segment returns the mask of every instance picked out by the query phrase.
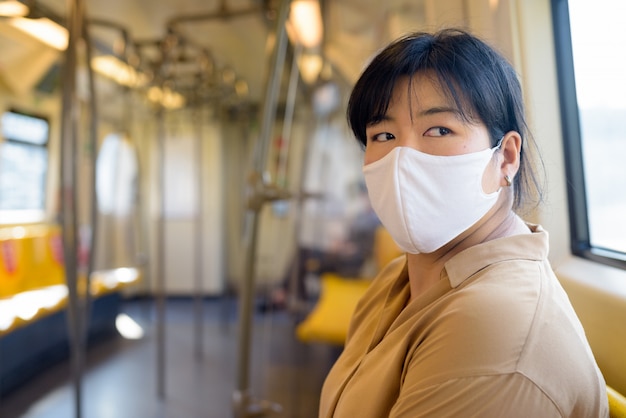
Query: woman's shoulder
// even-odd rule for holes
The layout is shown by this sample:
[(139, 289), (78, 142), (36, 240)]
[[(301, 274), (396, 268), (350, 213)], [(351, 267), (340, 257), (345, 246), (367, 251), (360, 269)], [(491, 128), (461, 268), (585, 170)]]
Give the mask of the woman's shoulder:
[(583, 331), (566, 297), (559, 289), (559, 285), (551, 271), (545, 271), (544, 264), (533, 261), (503, 262), (486, 268), (438, 301), (435, 312), (431, 312), (433, 319), (429, 324), (430, 337), (417, 344), (415, 354), (440, 358), (442, 369), (453, 370), (454, 362), (458, 373), (498, 374), (520, 372), (527, 376), (544, 377), (540, 371), (559, 361), (566, 352), (578, 358), (581, 364), (590, 363)]
[[(441, 314), (438, 320), (438, 325), (447, 337), (456, 340), (449, 343), (464, 347), (469, 340), (478, 351), (488, 352), (493, 356), (509, 356), (519, 354), (523, 348), (523, 344), (531, 330), (541, 298), (541, 275), (533, 273), (532, 269), (499, 265), (485, 270), (445, 296), (439, 301)], [(447, 329), (455, 331), (452, 332), (444, 331)]]
[(546, 314), (544, 307), (545, 303), (551, 303), (550, 299), (554, 297), (550, 291), (553, 275), (545, 271), (545, 263), (535, 260), (506, 260), (487, 266), (470, 277), (441, 300), (445, 320), (459, 327), (459, 338), (470, 338), (469, 331), (478, 345), (487, 350), (505, 349), (521, 351), (528, 336), (533, 331), (534, 323)]

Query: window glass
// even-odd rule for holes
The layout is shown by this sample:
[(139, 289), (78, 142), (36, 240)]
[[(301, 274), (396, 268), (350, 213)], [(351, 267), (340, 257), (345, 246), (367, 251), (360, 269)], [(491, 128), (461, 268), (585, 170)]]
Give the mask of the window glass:
[(0, 210), (43, 210), (45, 206), (45, 190), (47, 159), (47, 148), (26, 145), (18, 142), (8, 141), (0, 145)]
[(1, 117), (2, 135), (6, 138), (12, 140), (38, 145), (45, 145), (48, 140), (48, 123), (45, 119), (31, 116), (15, 112), (5, 112)]
[(626, 149), (626, 54), (621, 53), (626, 43), (626, 3), (622, 0), (599, 0), (592, 2), (585, 0), (568, 0), (574, 73), (580, 129), (581, 153), (584, 177), (590, 246), (626, 253), (626, 165), (624, 161)]
[(130, 215), (135, 195), (134, 187), (136, 183), (137, 169), (136, 157), (133, 148), (129, 141), (119, 134), (114, 133), (108, 135), (104, 140), (97, 158), (96, 173), (96, 187), (99, 209), (102, 213), (119, 216), (125, 216)]
[(0, 223), (32, 222), (34, 213), (39, 213), (38, 218), (42, 218), (45, 208), (46, 186), (48, 163), (48, 151), (46, 145), (48, 141), (48, 123), (46, 119), (15, 112), (6, 112), (0, 117), (2, 138), (0, 145)]

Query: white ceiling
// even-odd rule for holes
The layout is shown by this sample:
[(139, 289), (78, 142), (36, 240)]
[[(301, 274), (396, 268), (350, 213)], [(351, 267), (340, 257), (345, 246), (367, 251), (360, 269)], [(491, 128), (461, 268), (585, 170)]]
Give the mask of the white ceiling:
[[(90, 21), (108, 21), (125, 29), (133, 42), (145, 45), (145, 41), (158, 41), (166, 38), (169, 23), (176, 18), (187, 18), (191, 16), (204, 16), (208, 18), (198, 20), (182, 19), (175, 29), (194, 46), (187, 51), (206, 49), (214, 61), (216, 70), (233, 69), (238, 79), (248, 82), (251, 99), (258, 101), (262, 96), (269, 60), (266, 50), (267, 37), (274, 25), (261, 10), (267, 4), (274, 9), (279, 0), (86, 0), (87, 15)], [(334, 75), (349, 84), (353, 83), (369, 58), (388, 41), (407, 31), (420, 30), (435, 24), (443, 12), (462, 22), (463, 14), (462, 0), (322, 0), (322, 7), (325, 23), (323, 54), (333, 70)], [(111, 46), (119, 36), (119, 30), (94, 23), (90, 25), (92, 36)], [(66, 14), (66, 0), (36, 0), (40, 4), (62, 16)], [(228, 18), (210, 18), (206, 16), (224, 10), (235, 12), (248, 9), (257, 7), (260, 12)], [(17, 54), (0, 39), (0, 50)], [(142, 46), (144, 53), (156, 60), (156, 56), (150, 56), (150, 47)], [(155, 46), (152, 50), (153, 55), (158, 51)], [(8, 65), (6, 57), (3, 64)]]

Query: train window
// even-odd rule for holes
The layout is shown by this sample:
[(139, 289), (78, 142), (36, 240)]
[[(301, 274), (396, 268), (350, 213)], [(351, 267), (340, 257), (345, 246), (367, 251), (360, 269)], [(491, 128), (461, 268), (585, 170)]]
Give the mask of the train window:
[(626, 269), (626, 166), (623, 161), (626, 150), (626, 86), (626, 56), (621, 52), (626, 41), (626, 3), (622, 0), (599, 0), (592, 2), (585, 0), (552, 0), (552, 6), (567, 176), (570, 213), (570, 225), (573, 253), (591, 259)]
[(121, 217), (130, 215), (134, 203), (137, 168), (135, 152), (129, 140), (123, 135), (112, 133), (105, 137), (99, 152), (96, 164), (96, 187), (99, 209), (103, 214), (113, 215)]
[(0, 118), (0, 122), (2, 137), (0, 141), (0, 223), (10, 223), (34, 221), (43, 219), (45, 211), (46, 183), (48, 164), (48, 153), (47, 146), (49, 134), (49, 124), (45, 118), (14, 111), (7, 111)]

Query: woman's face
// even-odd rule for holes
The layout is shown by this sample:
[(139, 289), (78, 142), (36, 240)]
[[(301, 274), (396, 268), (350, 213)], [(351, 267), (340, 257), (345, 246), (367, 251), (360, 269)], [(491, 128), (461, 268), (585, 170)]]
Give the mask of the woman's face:
[[(444, 156), (465, 154), (484, 150), (491, 147), (487, 128), (481, 123), (470, 123), (462, 117), (455, 103), (448, 99), (434, 79), (424, 74), (414, 75), (409, 91), (409, 77), (402, 78), (396, 83), (387, 112), (379, 122), (370, 124), (366, 127), (367, 142), (364, 159), (365, 165), (378, 161), (396, 147), (409, 147), (428, 154)], [(495, 165), (491, 163), (483, 178), (483, 190), (488, 193), (498, 190), (498, 175)]]

